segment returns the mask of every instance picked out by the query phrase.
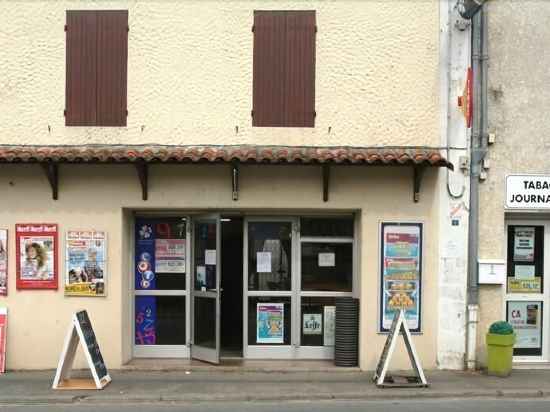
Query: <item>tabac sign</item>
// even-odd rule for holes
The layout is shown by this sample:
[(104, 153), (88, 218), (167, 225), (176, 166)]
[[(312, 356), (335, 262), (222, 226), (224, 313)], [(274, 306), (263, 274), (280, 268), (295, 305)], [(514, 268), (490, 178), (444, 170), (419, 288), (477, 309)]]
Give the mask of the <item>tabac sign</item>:
[(550, 209), (550, 175), (508, 175), (506, 178), (506, 194), (505, 207), (508, 209)]

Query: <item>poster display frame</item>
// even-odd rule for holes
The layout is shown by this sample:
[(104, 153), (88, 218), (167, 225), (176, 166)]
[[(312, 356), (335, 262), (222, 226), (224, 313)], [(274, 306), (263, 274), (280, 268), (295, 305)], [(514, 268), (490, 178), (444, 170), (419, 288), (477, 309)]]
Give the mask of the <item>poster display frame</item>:
[[(19, 290), (29, 289), (30, 290), (51, 289), (58, 290), (59, 266), (58, 262), (59, 258), (59, 225), (56, 223), (19, 223), (15, 225), (16, 247), (16, 288)], [(53, 279), (45, 280), (27, 280), (22, 278), (21, 273), (21, 241), (24, 236), (40, 236), (51, 237), (54, 243), (52, 247), (53, 265)]]
[[(88, 230), (71, 230), (73, 229), (65, 231), (65, 256), (64, 279), (64, 295), (67, 296), (90, 297), (107, 297), (107, 281), (109, 276), (108, 267), (108, 236), (107, 231), (103, 230), (90, 229)], [(103, 245), (102, 247), (103, 251), (102, 255), (103, 259), (102, 264), (103, 274), (102, 272), (103, 293), (86, 293), (67, 291), (67, 286), (70, 284), (69, 279), (70, 275), (69, 271), (70, 265), (69, 241), (71, 240), (70, 233), (81, 233), (83, 232), (88, 232), (92, 233), (92, 240), (96, 240), (95, 233), (102, 233), (103, 235), (102, 239)], [(83, 284), (92, 283), (92, 282), (81, 283)]]
[[(0, 296), (7, 296), (8, 292), (9, 280), (9, 230), (5, 228), (0, 228), (0, 234), (4, 234), (4, 236), (0, 235), (0, 271), (5, 272), (5, 283), (4, 287), (0, 287)], [(2, 261), (5, 263), (2, 266)], [(5, 242), (2, 241), (4, 238)]]
[[(388, 334), (390, 331), (390, 327), (384, 327), (385, 311), (384, 298), (385, 300), (385, 284), (384, 275), (385, 265), (384, 261), (385, 257), (385, 241), (384, 236), (385, 228), (393, 226), (418, 228), (419, 243), (418, 248), (418, 275), (415, 281), (418, 285), (416, 288), (417, 298), (417, 310), (418, 324), (416, 328), (411, 327), (407, 319), (407, 325), (411, 334), (423, 334), (423, 315), (422, 308), (423, 286), (424, 241), (424, 221), (406, 220), (401, 221), (397, 220), (384, 220), (379, 222), (379, 269), (378, 286), (379, 290), (378, 297), (378, 324), (377, 326), (379, 334)], [(390, 326), (394, 317), (390, 312), (388, 319)]]

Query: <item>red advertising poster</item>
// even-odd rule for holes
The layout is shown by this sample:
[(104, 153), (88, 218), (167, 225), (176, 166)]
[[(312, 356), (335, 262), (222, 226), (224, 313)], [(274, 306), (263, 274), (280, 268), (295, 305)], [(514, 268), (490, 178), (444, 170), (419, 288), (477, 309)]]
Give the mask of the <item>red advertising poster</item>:
[(7, 295), (8, 268), (7, 266), (8, 256), (8, 231), (5, 229), (0, 229), (0, 295)]
[(57, 224), (16, 224), (16, 285), (17, 289), (58, 289), (58, 228)]
[(0, 308), (0, 373), (5, 373), (5, 361), (7, 334), (6, 335), (7, 325), (7, 308)]

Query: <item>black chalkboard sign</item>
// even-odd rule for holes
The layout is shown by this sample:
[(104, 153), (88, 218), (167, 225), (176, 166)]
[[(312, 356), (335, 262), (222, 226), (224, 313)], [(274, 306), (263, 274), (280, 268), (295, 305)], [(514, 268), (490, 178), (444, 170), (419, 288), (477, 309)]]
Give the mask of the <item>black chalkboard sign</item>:
[(76, 317), (83, 335), (88, 352), (92, 360), (93, 366), (99, 380), (100, 380), (108, 375), (107, 369), (105, 364), (90, 321), (87, 311), (83, 310), (76, 313)]

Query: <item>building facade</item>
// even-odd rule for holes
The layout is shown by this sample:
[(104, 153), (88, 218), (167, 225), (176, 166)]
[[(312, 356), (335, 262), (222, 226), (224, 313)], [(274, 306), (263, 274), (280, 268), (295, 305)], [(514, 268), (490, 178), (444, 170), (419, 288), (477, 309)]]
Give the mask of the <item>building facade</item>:
[(549, 75), (545, 68), (547, 56), (543, 46), (550, 34), (542, 23), (550, 14), (550, 5), (544, 2), (523, 2), (520, 7), (512, 1), (494, 1), (486, 4), (488, 44), (488, 128), (487, 132), (488, 148), (480, 190), (480, 228), (479, 259), (495, 261), (503, 267), (503, 277), (493, 284), (480, 284), (480, 315), (477, 340), (478, 365), (486, 365), (485, 334), (490, 324), (497, 320), (509, 320), (516, 330), (517, 340), (514, 351), (514, 364), (518, 367), (535, 367), (547, 364), (550, 356), (548, 298), (550, 291), (545, 275), (548, 265), (548, 196), (549, 166), (546, 158), (548, 121), (545, 111), (548, 95), (544, 92)]
[[(80, 308), (88, 310), (108, 367), (119, 368), (136, 358), (194, 358), (216, 363), (225, 357), (273, 359), (332, 359), (334, 355), (334, 299), (347, 296), (359, 299), (359, 365), (364, 371), (375, 367), (396, 307), (405, 307), (420, 358), (426, 368), (463, 366), (465, 319), (465, 251), (467, 192), (462, 172), (451, 167), (467, 151), (466, 126), (453, 103), (464, 80), (462, 70), (449, 70), (452, 55), (463, 62), (466, 34), (454, 28), (454, 2), (256, 1), (188, 1), (178, 2), (147, 1), (81, 2), (15, 2), (2, 8), (3, 34), (0, 62), (3, 72), (0, 105), (0, 229), (6, 229), (7, 295), (0, 298), (9, 311), (7, 368), (14, 369), (55, 368), (71, 315)], [(394, 363), (398, 367), (408, 366), (404, 351)]]

